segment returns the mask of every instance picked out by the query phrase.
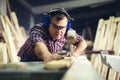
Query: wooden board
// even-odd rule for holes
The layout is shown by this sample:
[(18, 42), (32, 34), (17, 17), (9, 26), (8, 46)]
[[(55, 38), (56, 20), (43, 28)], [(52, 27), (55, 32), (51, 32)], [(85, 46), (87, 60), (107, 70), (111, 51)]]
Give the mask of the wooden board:
[(20, 30), (20, 29), (17, 17), (15, 12), (11, 12), (10, 15), (15, 27), (15, 29), (17, 32), (22, 42), (23, 44), (25, 40), (24, 39)]
[[(101, 48), (102, 44), (100, 43), (104, 42), (103, 39), (103, 38), (105, 31), (105, 20), (101, 19), (99, 21), (97, 30), (94, 44), (93, 49), (94, 50), (101, 50)], [(101, 72), (101, 67), (102, 65), (101, 60), (98, 54), (93, 54), (92, 57), (91, 61), (95, 68), (100, 74)], [(98, 65), (99, 65), (99, 66), (98, 67)]]
[(15, 30), (15, 28), (13, 24), (11, 22), (7, 15), (5, 15), (4, 20), (5, 18), (5, 23), (7, 23), (10, 29), (11, 33), (14, 38), (15, 48), (16, 46), (17, 52), (18, 52), (21, 47), (23, 44), (23, 43), (19, 37), (19, 33), (18, 35), (17, 30)]
[[(98, 23), (98, 27), (96, 33), (95, 40), (93, 46), (93, 50), (100, 50), (98, 49), (100, 40), (102, 34), (101, 33), (103, 29), (101, 29), (105, 27), (101, 27), (104, 25), (104, 20), (102, 19), (100, 19)], [(95, 54), (93, 54), (91, 60), (92, 64), (94, 64), (95, 58), (97, 55)]]
[[(116, 31), (115, 29), (116, 33), (116, 34), (114, 38), (113, 49), (115, 51), (115, 55), (118, 56), (120, 56), (120, 45), (118, 45), (120, 40), (120, 18), (116, 18), (115, 21), (117, 21), (116, 24)], [(120, 78), (119, 73), (118, 73), (113, 70), (111, 68), (109, 74), (108, 79), (119, 80)]]
[(88, 60), (84, 55), (80, 56), (79, 56), (70, 68), (69, 70), (68, 68), (68, 70), (65, 74), (61, 80), (103, 80), (99, 74)]
[(6, 43), (0, 43), (0, 63), (8, 63), (8, 59), (7, 50)]
[[(114, 21), (115, 18), (114, 17), (110, 17), (110, 18), (106, 24), (107, 25), (106, 28), (107, 26), (105, 36), (103, 39), (105, 40), (103, 47), (102, 45), (102, 48), (108, 50), (112, 50), (114, 40), (114, 36), (116, 27)], [(108, 67), (107, 66), (103, 64), (102, 67), (101, 74), (105, 79), (107, 77), (108, 73), (107, 74), (108, 70)]]

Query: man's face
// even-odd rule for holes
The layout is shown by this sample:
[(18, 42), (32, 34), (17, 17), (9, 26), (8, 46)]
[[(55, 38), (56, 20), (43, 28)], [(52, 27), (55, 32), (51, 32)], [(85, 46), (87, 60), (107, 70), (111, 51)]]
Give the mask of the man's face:
[(51, 20), (51, 22), (49, 28), (49, 32), (53, 39), (59, 39), (64, 36), (64, 35), (66, 31), (68, 21), (67, 17), (65, 17), (61, 20), (59, 21), (55, 21), (57, 20), (53, 17)]

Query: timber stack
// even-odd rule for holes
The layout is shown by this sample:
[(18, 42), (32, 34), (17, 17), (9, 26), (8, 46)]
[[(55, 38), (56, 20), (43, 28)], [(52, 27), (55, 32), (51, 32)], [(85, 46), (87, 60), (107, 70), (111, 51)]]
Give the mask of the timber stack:
[(15, 12), (11, 12), (10, 14), (10, 18), (9, 19), (8, 15), (0, 15), (0, 24), (1, 22), (0, 28), (1, 34), (4, 41), (5, 42), (0, 42), (0, 54), (1, 58), (0, 59), (0, 63), (6, 63), (15, 62), (19, 62), (20, 60), (18, 56), (17, 55), (18, 52), (20, 48), (26, 39), (26, 35), (24, 27), (21, 27), (19, 26), (17, 16)]
[[(120, 39), (120, 17), (116, 17), (112, 16), (109, 18), (109, 20), (100, 19), (98, 23), (98, 25), (95, 39), (93, 47), (93, 50), (112, 50), (116, 53), (113, 55), (118, 56), (120, 55), (120, 47), (119, 43)], [(96, 69), (101, 75), (105, 80), (106, 78), (106, 76), (108, 80), (119, 80), (119, 74), (113, 70), (108, 68), (106, 65), (102, 64), (100, 54), (93, 54), (91, 60), (92, 63)]]

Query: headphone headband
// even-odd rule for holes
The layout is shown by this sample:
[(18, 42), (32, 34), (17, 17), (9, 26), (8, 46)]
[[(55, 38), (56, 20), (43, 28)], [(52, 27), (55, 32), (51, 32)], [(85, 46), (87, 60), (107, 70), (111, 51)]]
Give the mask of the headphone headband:
[(70, 16), (64, 8), (53, 8), (55, 9), (51, 9), (48, 13), (48, 16), (50, 14), (57, 13), (61, 13), (65, 14), (69, 19), (70, 17)]
[(44, 13), (44, 15), (50, 15), (54, 13), (62, 13), (67, 16), (69, 20), (74, 21), (74, 19), (70, 17), (70, 16), (67, 11), (63, 8), (54, 8), (49, 11)]

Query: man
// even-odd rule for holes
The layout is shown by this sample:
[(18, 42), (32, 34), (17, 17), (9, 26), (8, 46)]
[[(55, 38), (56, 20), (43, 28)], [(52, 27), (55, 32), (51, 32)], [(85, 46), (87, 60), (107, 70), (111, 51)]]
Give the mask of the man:
[[(71, 19), (69, 15), (65, 9), (61, 8), (56, 8), (54, 9), (53, 9), (49, 11), (45, 14), (44, 18), (44, 22), (34, 26), (33, 27), (30, 32), (30, 37), (29, 37), (21, 48), (18, 54), (18, 56), (22, 57), (21, 58), (21, 61), (39, 61), (44, 60), (42, 61), (47, 62), (53, 60), (61, 59), (63, 57), (56, 52), (60, 51), (67, 42), (67, 34), (66, 36), (67, 32), (71, 29)], [(85, 41), (82, 36), (81, 36), (77, 34), (75, 34), (76, 40), (77, 41), (73, 44), (76, 45), (76, 48), (73, 52), (73, 56), (77, 57), (78, 55), (82, 54), (82, 53), (86, 48), (87, 46)]]

